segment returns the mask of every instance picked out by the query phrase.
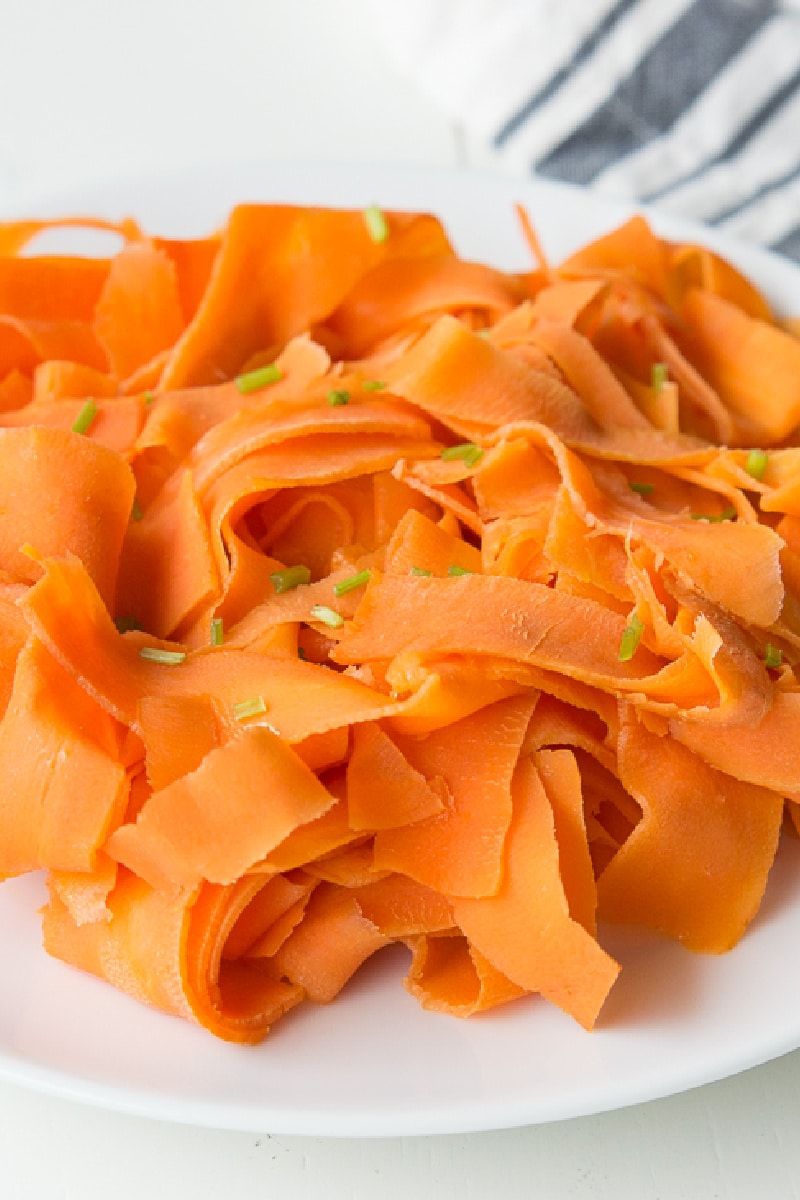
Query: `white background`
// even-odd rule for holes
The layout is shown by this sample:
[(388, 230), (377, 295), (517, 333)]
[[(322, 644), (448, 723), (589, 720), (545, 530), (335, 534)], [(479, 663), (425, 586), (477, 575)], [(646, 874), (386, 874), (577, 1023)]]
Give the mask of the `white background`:
[[(224, 165), (250, 159), (495, 167), (488, 152), (472, 144), (400, 74), (375, 30), (370, 0), (69, 0), (0, 0), (3, 55), (0, 73), (0, 203), (9, 211), (23, 211), (27, 197), (110, 177), (211, 162)], [(347, 1141), (201, 1130), (96, 1110), (0, 1083), (0, 1194), (4, 1200), (116, 1200), (280, 1197), (343, 1200), (365, 1197), (516, 1198), (612, 1197), (616, 1200), (786, 1198), (800, 1195), (800, 1052), (736, 1077), (680, 1096), (613, 1113), (527, 1129), (462, 1136)]]

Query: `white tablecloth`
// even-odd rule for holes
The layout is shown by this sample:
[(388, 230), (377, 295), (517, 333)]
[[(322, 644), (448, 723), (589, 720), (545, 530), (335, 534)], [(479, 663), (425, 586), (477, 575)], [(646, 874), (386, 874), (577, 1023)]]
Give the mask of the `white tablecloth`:
[[(392, 164), (500, 166), (401, 75), (374, 30), (370, 0), (227, 0), (223, 5), (201, 0), (4, 0), (0, 104), (0, 204), (8, 211), (24, 209), (28, 195), (100, 179), (211, 161), (224, 165), (244, 159), (319, 159)], [(243, 1200), (270, 1195), (331, 1200), (376, 1197), (484, 1198), (493, 1196), (638, 1200), (711, 1198), (787, 1200), (800, 1192), (800, 1057), (799, 1052), (731, 1079), (679, 1096), (622, 1111), (533, 1128), (460, 1136), (366, 1141), (259, 1135), (195, 1129), (97, 1110), (0, 1083), (0, 1193), (6, 1200), (140, 1200), (143, 1195), (185, 1200), (222, 1196)]]

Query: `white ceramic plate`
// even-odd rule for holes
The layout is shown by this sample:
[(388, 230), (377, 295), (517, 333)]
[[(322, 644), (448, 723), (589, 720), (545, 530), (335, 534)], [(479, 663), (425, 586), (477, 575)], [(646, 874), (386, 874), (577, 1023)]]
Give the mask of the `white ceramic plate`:
[[(534, 997), (466, 1022), (422, 1011), (400, 984), (408, 962), (405, 950), (394, 947), (369, 963), (331, 1007), (296, 1009), (259, 1048), (234, 1048), (183, 1022), (141, 1007), (102, 983), (49, 959), (40, 948), (38, 908), (45, 895), (39, 878), (16, 879), (0, 886), (0, 957), (4, 965), (0, 1002), (0, 1075), (15, 1082), (119, 1110), (211, 1126), (305, 1135), (377, 1136), (453, 1132), (508, 1127), (604, 1111), (672, 1093), (727, 1076), (800, 1045), (800, 842), (783, 845), (761, 913), (738, 948), (723, 957), (698, 957), (669, 942), (628, 930), (605, 929), (600, 940), (624, 965), (596, 1031), (589, 1035), (557, 1010)], [(26, 212), (90, 211), (116, 217), (131, 212), (153, 231), (183, 235), (206, 232), (239, 200), (253, 199), (431, 209), (443, 216), (462, 253), (506, 267), (526, 267), (529, 261), (512, 211), (514, 201), (525, 202), (554, 258), (616, 223), (626, 214), (564, 187), (460, 173), (253, 166), (116, 185), (27, 205)], [(792, 265), (675, 221), (656, 219), (668, 236), (705, 238), (749, 271), (783, 310), (800, 312), (800, 271)]]

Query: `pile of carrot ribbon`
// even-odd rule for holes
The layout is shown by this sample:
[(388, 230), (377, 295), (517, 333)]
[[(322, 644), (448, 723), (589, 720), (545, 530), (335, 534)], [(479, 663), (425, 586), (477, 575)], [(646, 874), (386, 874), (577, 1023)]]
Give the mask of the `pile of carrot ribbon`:
[(118, 233), (122, 248), (107, 259), (29, 253), (41, 221), (0, 224), (0, 877), (47, 871), (44, 943), (48, 952), (229, 1041), (256, 1042), (297, 1003), (331, 1001), (368, 956), (398, 940), (411, 950), (405, 986), (427, 1008), (466, 1016), (536, 992), (591, 1029), (620, 970), (597, 938), (597, 920), (641, 924), (706, 953), (731, 949), (758, 910), (784, 824), (792, 830), (800, 805), (800, 349), (796, 323), (777, 320), (757, 288), (708, 248), (663, 241), (639, 216), (553, 267), (526, 221), (536, 269), (511, 274), (459, 258), (438, 219), (423, 214), (257, 205), (235, 208), (218, 234), (194, 241), (149, 237), (133, 222), (74, 221)]

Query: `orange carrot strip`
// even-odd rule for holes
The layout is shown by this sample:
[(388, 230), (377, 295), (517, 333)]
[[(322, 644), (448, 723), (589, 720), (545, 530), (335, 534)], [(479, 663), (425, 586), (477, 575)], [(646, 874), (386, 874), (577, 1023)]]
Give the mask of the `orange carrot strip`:
[(713, 294), (694, 289), (686, 297), (683, 308), (685, 318), (690, 326), (699, 368), (734, 413), (743, 420), (747, 438), (768, 443), (785, 438), (800, 421), (800, 345), (790, 335), (767, 323), (750, 317), (729, 302)]
[(119, 378), (124, 379), (159, 353), (172, 347), (185, 327), (179, 300), (176, 268), (166, 254), (144, 240), (127, 245), (114, 259), (95, 310), (94, 329), (107, 352), (112, 371)]
[(467, 330), (453, 317), (446, 316), (439, 319), (423, 338), (384, 372), (392, 390), (457, 430), (465, 429), (464, 422), (473, 422), (487, 429), (515, 421), (544, 421), (566, 436), (574, 436), (592, 427), (578, 396), (551, 376), (531, 368)]
[(454, 928), (454, 921), (451, 904), (442, 894), (404, 875), (392, 874), (356, 888), (353, 893), (362, 915), (384, 935), (393, 939), (404, 938), (423, 933), (441, 932)]
[[(196, 769), (151, 796), (134, 825), (123, 826), (110, 837), (106, 845), (107, 852), (159, 888), (172, 894), (189, 893), (201, 880), (229, 884), (262, 859), (294, 829), (323, 814), (335, 802), (330, 794), (287, 745), (268, 729), (257, 727), (243, 730), (239, 737), (225, 746), (211, 751)], [(186, 830), (194, 830), (192, 841), (187, 843)]]
[(377, 266), (359, 282), (326, 324), (342, 339), (341, 358), (363, 357), (373, 347), (405, 324), (420, 316), (446, 312), (478, 311), (490, 324), (524, 299), (524, 291), (512, 277), (480, 264), (463, 261), (452, 255), (392, 259)]
[(559, 873), (559, 853), (552, 814), (545, 790), (530, 760), (522, 760), (514, 780), (514, 813), (509, 834), (506, 874), (496, 895), (478, 899), (453, 899), (454, 917), (466, 936), (493, 965), (520, 987), (541, 993), (578, 1020), (586, 1028), (592, 1028), (604, 1001), (619, 972), (618, 966), (571, 915)]
[(534, 702), (528, 696), (503, 700), (419, 741), (401, 741), (401, 748), (413, 766), (431, 782), (435, 777), (443, 780), (449, 794), (445, 811), (411, 825), (379, 831), (375, 840), (375, 868), (399, 872), (439, 891), (455, 895), (478, 896), (494, 895), (501, 883), (503, 846), (511, 816), (510, 781)]
[(66, 907), (75, 924), (79, 926), (99, 921), (109, 920), (112, 915), (107, 903), (108, 897), (116, 884), (118, 864), (101, 851), (96, 856), (95, 869), (91, 871), (50, 871), (49, 885)]
[[(134, 499), (133, 480), (129, 469), (119, 456), (88, 438), (60, 430), (34, 426), (20, 429), (0, 429), (0, 567), (15, 578), (28, 582), (40, 577), (41, 567), (19, 549), (26, 540), (40, 556), (70, 552), (79, 557), (107, 603), (113, 600), (120, 549)], [(47, 496), (48, 504), (31, 505), (31, 495)]]
[(600, 917), (652, 926), (696, 950), (719, 953), (729, 949), (738, 941), (759, 906), (775, 852), (783, 814), (783, 798), (765, 788), (739, 782), (705, 765), (697, 756), (668, 737), (653, 736), (633, 718), (624, 725), (619, 738), (619, 779), (644, 809), (641, 821), (600, 877), (598, 888)]
[(425, 1009), (461, 1017), (467, 1017), (524, 996), (524, 990), (504, 976), (460, 935), (440, 935), (411, 937), (407, 940), (412, 952), (412, 965), (403, 984)]
[(418, 771), (414, 769), (394, 742), (375, 724), (364, 724), (354, 730), (354, 743), (347, 770), (347, 788), (350, 824), (353, 829), (381, 829), (401, 827), (440, 814), (445, 807), (441, 793), (447, 796), (446, 785), (438, 790)]
[(109, 398), (117, 395), (118, 384), (115, 378), (104, 372), (77, 362), (69, 361), (50, 360), (39, 365), (34, 372), (34, 391), (33, 398), (37, 406), (67, 399), (80, 398)]
[[(231, 213), (209, 280), (209, 285), (193, 319), (178, 343), (161, 381), (164, 389), (212, 382), (233, 376), (253, 353), (271, 345), (281, 345), (331, 314), (365, 272), (394, 250), (413, 252), (414, 219), (388, 217), (391, 233), (385, 244), (372, 241), (361, 213), (276, 206), (240, 206)], [(448, 245), (437, 223), (420, 218), (416, 223), (427, 253), (435, 246), (445, 251)]]
[(172, 901), (129, 872), (123, 872), (108, 901), (112, 919), (77, 926), (59, 897), (53, 892), (43, 920), (45, 947), (53, 955), (105, 979), (142, 1002), (195, 1021), (219, 1037), (238, 1043), (260, 1042), (275, 1021), (304, 997), (301, 988), (279, 982), (256, 968), (223, 958), (225, 941), (237, 918), (266, 882), (263, 877), (248, 877), (226, 888), (207, 885), (193, 902)]
[(44, 867), (67, 871), (94, 871), (98, 851), (112, 828), (122, 820), (127, 799), (128, 781), (124, 767), (118, 762), (117, 724), (97, 706), (34, 638), (20, 654), (9, 704), (0, 725), (0, 771), (5, 782), (0, 797), (0, 875), (9, 876)]

